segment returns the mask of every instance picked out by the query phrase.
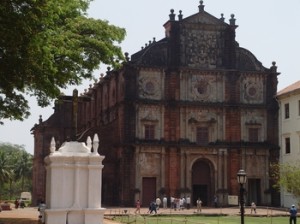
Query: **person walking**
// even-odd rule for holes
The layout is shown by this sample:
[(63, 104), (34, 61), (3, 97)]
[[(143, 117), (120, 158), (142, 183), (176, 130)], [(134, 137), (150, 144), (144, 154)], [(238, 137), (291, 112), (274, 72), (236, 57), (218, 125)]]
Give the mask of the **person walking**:
[(256, 215), (256, 205), (253, 201), (251, 204), (251, 215), (252, 213), (253, 211)]
[(187, 209), (190, 209), (191, 200), (190, 196), (187, 196), (186, 201)]
[(292, 205), (289, 212), (290, 214), (290, 219), (289, 217), (290, 223), (291, 224), (296, 224), (297, 214), (297, 208), (296, 210), (295, 205)]
[(200, 198), (198, 198), (197, 202), (196, 200), (197, 208), (197, 213), (201, 212), (202, 210), (202, 202)]
[(154, 201), (150, 203), (149, 210), (150, 214), (152, 214), (152, 212), (156, 212), (154, 213), (157, 214), (157, 206), (155, 202), (156, 201)]
[(15, 202), (15, 208), (18, 209), (19, 205), (19, 200), (17, 199), (16, 198), (14, 204)]
[(167, 197), (165, 195), (163, 198), (163, 208), (166, 209), (167, 207)]
[(175, 198), (172, 196), (170, 197), (171, 209), (175, 209)]
[(136, 213), (140, 214), (140, 207), (141, 205), (139, 200), (137, 200), (136, 203), (136, 207), (135, 214), (138, 214)]
[(218, 198), (215, 194), (214, 199), (214, 207), (217, 208), (218, 206)]
[(25, 204), (25, 203), (21, 197), (19, 200), (19, 204), (20, 208), (23, 208), (24, 210)]
[(38, 219), (39, 217), (39, 223), (45, 223), (45, 213), (46, 205), (44, 201), (42, 200), (41, 200), (38, 206), (38, 210), (39, 214)]
[(156, 202), (157, 209), (158, 211), (161, 203), (161, 201), (159, 197), (158, 197), (157, 197), (155, 202)]

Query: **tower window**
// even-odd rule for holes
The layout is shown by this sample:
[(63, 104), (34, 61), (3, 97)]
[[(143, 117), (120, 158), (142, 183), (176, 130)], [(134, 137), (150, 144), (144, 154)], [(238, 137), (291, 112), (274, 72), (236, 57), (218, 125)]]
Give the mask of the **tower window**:
[(197, 127), (196, 140), (197, 144), (205, 145), (208, 144), (209, 140), (208, 127)]
[(258, 128), (249, 128), (249, 134), (248, 132), (249, 136), (249, 141), (252, 142), (258, 142), (258, 132), (259, 134)]
[(145, 127), (145, 139), (152, 140), (154, 139), (155, 135), (155, 126), (150, 124), (151, 125), (147, 124), (143, 127)]

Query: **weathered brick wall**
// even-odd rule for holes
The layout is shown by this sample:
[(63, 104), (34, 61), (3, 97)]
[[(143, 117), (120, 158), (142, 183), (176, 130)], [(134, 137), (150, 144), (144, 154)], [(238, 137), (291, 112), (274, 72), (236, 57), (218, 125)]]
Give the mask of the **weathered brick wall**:
[[(236, 20), (232, 17), (229, 25), (205, 12), (201, 5), (199, 13), (178, 21), (174, 19), (175, 15), (171, 12), (170, 19), (165, 25), (167, 37), (158, 42), (154, 41), (132, 57), (132, 61), (125, 62), (120, 70), (107, 72), (96, 85), (92, 86), (78, 99), (77, 138), (81, 141), (85, 141), (87, 137), (98, 133), (100, 141), (99, 153), (105, 156), (103, 174), (103, 205), (133, 205), (136, 187), (143, 191), (141, 184), (143, 177), (156, 179), (155, 190), (166, 188), (169, 195), (175, 196), (182, 187), (194, 187), (191, 179), (192, 163), (198, 163), (209, 168), (211, 175), (210, 181), (196, 184), (209, 184), (208, 197), (213, 197), (215, 193), (239, 194), (236, 178), (237, 171), (251, 162), (268, 161), (267, 154), (270, 149), (270, 161), (275, 161), (278, 157), (276, 149), (278, 135), (277, 108), (273, 97), (276, 93), (277, 75), (274, 64), (269, 73), (249, 51), (238, 47), (235, 38)], [(38, 125), (34, 134), (37, 140), (35, 147), (34, 175), (34, 198), (40, 197), (44, 191), (44, 184), (41, 153), (48, 153), (50, 138), (54, 135), (61, 144), (71, 136), (74, 128), (72, 121), (72, 98), (65, 97), (54, 116), (44, 123), (49, 126)], [(253, 122), (261, 126), (268, 133), (259, 136), (271, 145), (267, 147), (264, 143), (254, 144), (247, 142), (248, 136), (246, 124)], [(209, 143), (205, 145), (197, 144), (195, 129), (204, 126), (209, 128)], [(143, 126), (146, 122), (156, 125), (156, 139), (144, 139)], [(156, 164), (155, 171), (145, 168), (141, 176), (136, 168), (136, 159), (140, 155), (146, 157), (142, 160), (145, 166)], [(261, 172), (249, 168), (252, 178), (264, 178), (267, 170), (261, 165)], [(254, 156), (257, 149), (260, 149), (260, 159)], [(257, 84), (265, 90), (254, 89)], [(220, 151), (225, 152), (226, 156), (220, 156)], [(152, 90), (146, 87), (148, 82)], [(244, 153), (248, 150), (251, 154)], [(143, 152), (138, 151), (142, 148)]]

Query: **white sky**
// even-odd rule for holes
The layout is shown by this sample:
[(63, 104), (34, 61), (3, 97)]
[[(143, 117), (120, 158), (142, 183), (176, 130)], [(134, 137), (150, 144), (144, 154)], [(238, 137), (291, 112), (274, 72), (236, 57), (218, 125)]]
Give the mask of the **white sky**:
[[(299, 80), (299, 69), (298, 65), (299, 61), (300, 45), (300, 22), (299, 18), (300, 6), (300, 0), (294, 0), (283, 1), (275, 0), (254, 0), (250, 1), (242, 0), (204, 0), (205, 11), (220, 19), (223, 12), (227, 24), (231, 14), (235, 14), (236, 23), (239, 27), (236, 30), (236, 39), (240, 46), (250, 50), (265, 67), (270, 67), (272, 62), (275, 61), (281, 75), (279, 76), (278, 91)], [(174, 9), (176, 14), (181, 10), (184, 18), (189, 16), (198, 12), (199, 1), (193, 0), (154, 0), (150, 1), (138, 0), (95, 0), (90, 5), (89, 16), (97, 18), (107, 20), (112, 24), (126, 29), (127, 35), (121, 45), (124, 52), (128, 52), (130, 55), (140, 50), (142, 46), (154, 37), (158, 40), (164, 38), (164, 31), (163, 24), (169, 19), (170, 9)], [(30, 133), (30, 129), (37, 123), (40, 115), (42, 115), (45, 121), (53, 112), (52, 106), (45, 108), (38, 107), (35, 99), (30, 99), (31, 115), (27, 120), (22, 122), (5, 120), (5, 124), (0, 127), (0, 142), (8, 142), (14, 144), (23, 145), (27, 151), (33, 154), (34, 141), (33, 137)], [(88, 88), (89, 80), (84, 85), (79, 87), (72, 87), (64, 92), (69, 95), (74, 88), (78, 89), (80, 93), (86, 88)], [(95, 76), (98, 77), (100, 72), (105, 72), (106, 66), (95, 72)]]

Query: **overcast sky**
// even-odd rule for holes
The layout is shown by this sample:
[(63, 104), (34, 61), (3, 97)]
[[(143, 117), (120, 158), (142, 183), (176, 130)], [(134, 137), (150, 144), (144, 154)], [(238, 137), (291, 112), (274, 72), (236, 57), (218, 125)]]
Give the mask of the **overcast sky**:
[[(254, 0), (250, 1), (242, 0), (204, 0), (205, 11), (220, 19), (222, 13), (224, 14), (225, 22), (229, 23), (229, 19), (231, 14), (235, 15), (237, 25), (236, 34), (236, 39), (240, 46), (251, 51), (262, 64), (268, 68), (272, 65), (272, 61), (275, 61), (280, 73), (278, 87), (278, 91), (299, 80), (299, 72), (300, 32), (300, 0), (294, 0), (283, 1), (275, 0)], [(127, 35), (121, 46), (124, 52), (128, 52), (130, 55), (138, 51), (154, 37), (158, 40), (164, 38), (164, 31), (163, 24), (169, 19), (170, 9), (174, 9), (176, 14), (181, 10), (184, 18), (194, 14), (198, 12), (199, 1), (193, 0), (154, 0), (150, 1), (138, 0), (95, 0), (90, 4), (89, 16), (109, 21), (109, 23), (126, 29)], [(52, 106), (45, 108), (37, 107), (35, 99), (30, 99), (31, 116), (24, 122), (4, 120), (5, 124), (0, 127), (0, 142), (8, 142), (14, 144), (23, 145), (27, 151), (33, 154), (34, 141), (33, 137), (30, 133), (30, 129), (37, 123), (40, 115), (46, 120), (53, 112)], [(65, 94), (70, 94), (74, 88), (78, 89), (80, 94), (91, 83), (88, 81), (79, 87), (72, 87), (65, 91)], [(99, 77), (99, 74), (106, 71), (106, 66), (97, 71), (94, 76)]]

